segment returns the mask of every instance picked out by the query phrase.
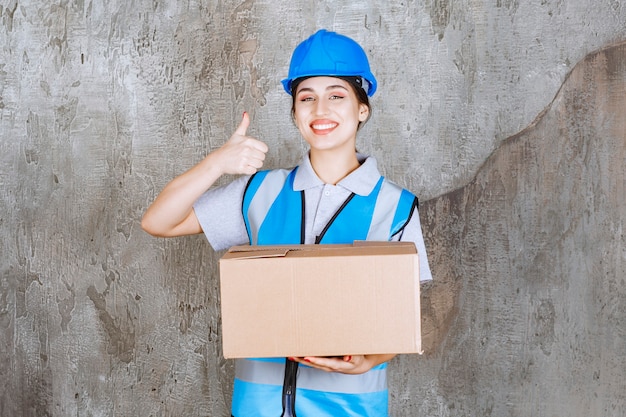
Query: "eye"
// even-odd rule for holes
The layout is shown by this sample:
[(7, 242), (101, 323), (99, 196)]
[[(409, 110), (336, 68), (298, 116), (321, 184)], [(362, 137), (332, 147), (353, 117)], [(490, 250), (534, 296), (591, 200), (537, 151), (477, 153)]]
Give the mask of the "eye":
[(344, 97), (344, 96), (336, 94), (334, 94), (329, 97), (330, 101), (331, 100), (343, 99)]
[(299, 99), (299, 101), (303, 102), (307, 102), (314, 101), (314, 97), (310, 96), (301, 96)]

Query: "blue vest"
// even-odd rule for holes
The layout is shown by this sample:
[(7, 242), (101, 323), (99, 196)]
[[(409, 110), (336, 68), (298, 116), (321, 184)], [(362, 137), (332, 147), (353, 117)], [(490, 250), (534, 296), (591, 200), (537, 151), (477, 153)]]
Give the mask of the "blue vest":
[[(296, 413), (298, 417), (375, 416), (388, 416), (387, 364), (382, 364), (361, 375), (348, 375), (321, 371), (300, 364), (298, 372), (296, 395)], [(290, 170), (281, 170), (262, 171), (252, 176), (244, 193), (242, 211), (251, 245), (300, 244), (305, 242), (305, 206), (304, 191), (294, 191), (293, 184), (297, 168)], [(373, 191), (367, 196), (351, 195), (342, 205), (316, 239), (316, 243), (351, 243), (357, 240), (390, 240), (404, 229), (417, 205), (417, 198), (409, 192), (388, 181), (381, 176)], [(281, 358), (237, 359), (232, 408), (232, 415), (236, 417), (279, 417), (282, 411), (282, 389), (285, 359)]]
[[(251, 245), (304, 244), (305, 224), (304, 214), (305, 210), (304, 191), (293, 191), (293, 182), (298, 168), (291, 170), (260, 171), (251, 178), (244, 192), (242, 211)], [(372, 192), (368, 196), (351, 195), (338, 210), (322, 232), (316, 239), (316, 243), (352, 243), (357, 240), (371, 240), (386, 241), (401, 232), (408, 222), (417, 204), (417, 198), (411, 193), (392, 183), (381, 176)]]

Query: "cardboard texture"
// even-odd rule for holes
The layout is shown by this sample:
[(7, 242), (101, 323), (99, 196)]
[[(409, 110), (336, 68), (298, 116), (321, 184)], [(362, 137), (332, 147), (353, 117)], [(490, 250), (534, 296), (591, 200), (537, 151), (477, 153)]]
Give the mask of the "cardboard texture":
[(419, 260), (414, 244), (405, 242), (356, 242), (352, 245), (237, 246), (230, 249), (220, 260), (220, 271), (223, 353), (226, 358), (307, 356), (337, 356), (350, 354), (399, 353), (421, 353)]

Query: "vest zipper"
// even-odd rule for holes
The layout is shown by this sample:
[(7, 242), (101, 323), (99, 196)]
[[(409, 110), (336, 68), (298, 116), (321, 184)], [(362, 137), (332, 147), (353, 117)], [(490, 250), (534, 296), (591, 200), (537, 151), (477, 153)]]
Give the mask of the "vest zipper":
[(283, 403), (283, 411), (280, 417), (296, 417), (295, 407), (296, 393), (296, 380), (298, 367), (299, 363), (286, 359), (285, 366), (285, 373), (284, 377), (282, 401)]

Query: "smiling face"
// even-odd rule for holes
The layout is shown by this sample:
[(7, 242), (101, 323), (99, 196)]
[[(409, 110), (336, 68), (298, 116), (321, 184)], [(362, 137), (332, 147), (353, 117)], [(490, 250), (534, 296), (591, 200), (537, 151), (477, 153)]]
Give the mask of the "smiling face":
[(294, 93), (294, 116), (295, 122), (303, 137), (310, 146), (312, 152), (319, 151), (340, 150), (354, 153), (356, 144), (356, 133), (360, 123), (366, 121), (369, 115), (369, 107), (358, 99), (353, 88), (350, 83), (342, 79), (333, 77), (312, 77), (304, 80), (298, 84)]

